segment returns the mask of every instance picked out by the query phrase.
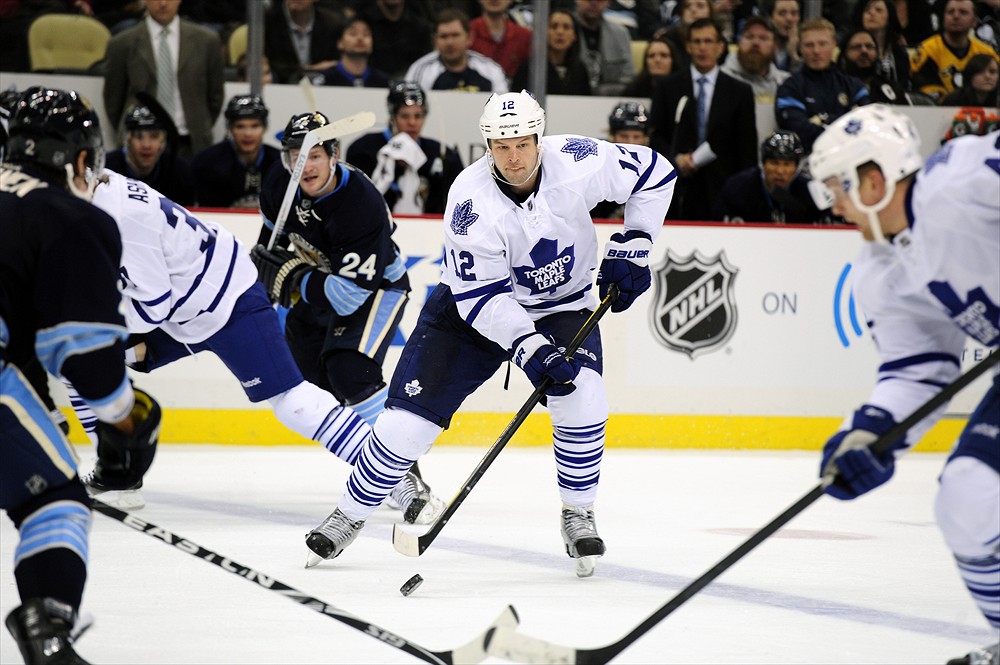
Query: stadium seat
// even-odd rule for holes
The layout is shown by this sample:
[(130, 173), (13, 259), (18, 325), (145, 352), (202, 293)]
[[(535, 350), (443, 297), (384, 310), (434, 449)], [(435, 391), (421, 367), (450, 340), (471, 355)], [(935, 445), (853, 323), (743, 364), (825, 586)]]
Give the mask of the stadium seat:
[(34, 72), (86, 73), (96, 64), (104, 59), (108, 42), (111, 36), (109, 29), (96, 19), (82, 15), (60, 14), (45, 14), (34, 20), (28, 29), (28, 46), (31, 68)]
[(241, 56), (245, 54), (247, 50), (248, 36), (248, 25), (242, 24), (233, 30), (227, 42), (228, 64), (233, 67), (237, 65)]
[(642, 71), (644, 63), (643, 61), (645, 50), (648, 45), (648, 41), (642, 40), (631, 40), (631, 53), (635, 69), (637, 73)]

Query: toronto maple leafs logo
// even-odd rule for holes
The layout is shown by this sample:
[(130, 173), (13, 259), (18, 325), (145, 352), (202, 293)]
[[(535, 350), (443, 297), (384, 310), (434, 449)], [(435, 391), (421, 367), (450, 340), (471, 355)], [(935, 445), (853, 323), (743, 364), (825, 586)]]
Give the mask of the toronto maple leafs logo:
[(574, 162), (578, 162), (589, 156), (598, 154), (597, 142), (589, 138), (569, 138), (561, 149), (561, 152), (573, 155)]
[(471, 198), (455, 206), (450, 225), (453, 232), (457, 235), (468, 235), (468, 228), (478, 219), (479, 214), (473, 212)]
[(557, 241), (543, 238), (534, 247), (529, 254), (533, 266), (513, 266), (514, 277), (518, 284), (529, 289), (532, 296), (545, 292), (554, 293), (557, 288), (569, 281), (575, 261), (574, 245), (571, 245), (558, 253)]
[(856, 119), (851, 119), (846, 125), (844, 129), (845, 133), (849, 135), (857, 135), (861, 131), (862, 127), (861, 121)]
[(930, 173), (936, 166), (947, 163), (950, 157), (954, 144), (946, 143), (942, 148), (931, 155), (926, 162), (925, 167), (925, 173)]

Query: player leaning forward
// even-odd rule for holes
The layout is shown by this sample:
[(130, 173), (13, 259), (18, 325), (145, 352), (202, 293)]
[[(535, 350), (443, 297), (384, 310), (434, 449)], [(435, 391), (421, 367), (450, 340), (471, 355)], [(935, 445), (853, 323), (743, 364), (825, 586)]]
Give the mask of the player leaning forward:
[[(889, 106), (873, 105), (854, 110), (833, 123), (815, 143), (810, 160), (811, 176), (832, 196), (833, 212), (858, 225), (867, 242), (856, 263), (855, 290), (882, 358), (877, 384), (867, 400), (824, 447), (821, 474), (836, 465), (837, 476), (826, 492), (840, 499), (852, 499), (886, 482), (893, 475), (895, 453), (916, 443), (943, 413), (943, 408), (913, 428), (896, 450), (875, 456), (868, 446), (958, 376), (966, 336), (996, 352), (1000, 337), (1000, 132), (949, 141), (921, 167), (920, 142), (913, 121)], [(1000, 401), (996, 373), (992, 384), (958, 439), (940, 476), (935, 508), (938, 524), (970, 592), (993, 629), (1000, 630)], [(998, 663), (998, 646), (992, 644), (952, 663)]]
[(553, 437), (562, 510), (562, 533), (569, 556), (578, 559), (578, 575), (593, 573), (593, 558), (604, 554), (606, 548), (596, 529), (593, 506), (596, 497), (608, 410), (602, 374), (602, 342), (597, 328), (571, 360), (561, 352), (596, 307), (592, 286), (597, 270), (597, 238), (588, 212), (600, 200), (625, 202), (625, 232), (614, 234), (606, 249), (597, 280), (602, 296), (616, 283), (621, 291), (612, 311), (624, 311), (651, 285), (647, 258), (671, 201), (676, 175), (669, 161), (647, 148), (567, 135), (543, 138), (545, 112), (527, 91), (490, 96), (479, 124), (488, 148), (485, 156), (462, 171), (450, 190), (446, 211), (442, 280), (425, 305), (394, 372), (384, 412), (379, 417), (351, 475), (337, 509), (307, 536), (307, 546), (321, 558), (335, 558), (353, 541), (364, 522), (413, 463), (428, 450), (464, 400), (511, 358), (536, 386), (549, 376), (554, 382), (546, 395), (554, 429)]

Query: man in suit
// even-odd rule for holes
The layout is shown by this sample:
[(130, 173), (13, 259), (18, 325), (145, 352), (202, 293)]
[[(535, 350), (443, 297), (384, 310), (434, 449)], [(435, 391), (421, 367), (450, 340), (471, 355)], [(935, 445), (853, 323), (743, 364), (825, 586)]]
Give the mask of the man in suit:
[(672, 74), (658, 84), (653, 93), (650, 123), (652, 129), (651, 147), (669, 158), (680, 173), (668, 219), (711, 220), (712, 201), (719, 195), (727, 177), (757, 164), (757, 143), (754, 94), (750, 86), (721, 71), (717, 64), (725, 46), (721, 29), (712, 19), (696, 19), (690, 26), (685, 47), (691, 59), (690, 66)]
[(282, 83), (297, 83), (306, 72), (319, 72), (334, 66), (339, 58), (338, 41), (346, 23), (345, 17), (325, 8), (315, 7), (315, 0), (281, 0), (273, 3), (265, 18), (264, 52), (270, 63), (275, 82)]
[[(136, 94), (143, 91), (155, 97), (168, 112), (179, 132), (178, 153), (187, 159), (212, 144), (212, 129), (224, 102), (222, 48), (217, 33), (177, 17), (180, 0), (146, 0), (147, 14), (143, 21), (113, 37), (108, 44), (106, 56), (107, 64), (103, 94), (106, 112), (114, 127), (119, 127), (126, 108), (136, 103)], [(169, 80), (165, 86), (160, 77), (165, 77)]]

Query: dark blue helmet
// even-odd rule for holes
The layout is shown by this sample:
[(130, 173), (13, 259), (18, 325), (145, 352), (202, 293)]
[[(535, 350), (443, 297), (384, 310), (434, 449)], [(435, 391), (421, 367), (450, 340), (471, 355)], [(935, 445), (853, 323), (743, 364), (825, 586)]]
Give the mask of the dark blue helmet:
[(799, 162), (805, 154), (804, 146), (796, 132), (780, 130), (772, 133), (761, 145), (761, 161), (768, 159), (783, 160)]
[(140, 130), (144, 130), (165, 129), (165, 124), (153, 113), (151, 109), (143, 105), (135, 105), (128, 110), (124, 119), (124, 124), (126, 131), (130, 132)]
[(260, 95), (256, 94), (244, 94), (232, 97), (229, 101), (224, 113), (225, 117), (230, 125), (237, 120), (246, 119), (259, 119), (266, 127), (268, 118), (269, 111)]
[(620, 102), (613, 110), (609, 118), (609, 122), (610, 130), (612, 134), (619, 131), (626, 130), (639, 130), (646, 133), (648, 126), (648, 115), (645, 108), (641, 103), (635, 102)]
[(407, 81), (401, 81), (391, 84), (387, 99), (387, 104), (390, 118), (393, 118), (402, 107), (414, 105), (421, 106), (426, 114), (428, 107), (426, 94), (418, 83)]
[(35, 86), (22, 92), (16, 104), (9, 125), (5, 159), (13, 163), (36, 164), (64, 171), (66, 165), (74, 165), (81, 152), (86, 151), (85, 166), (98, 173), (103, 169), (104, 161), (103, 137), (97, 113), (89, 101), (76, 92)]

